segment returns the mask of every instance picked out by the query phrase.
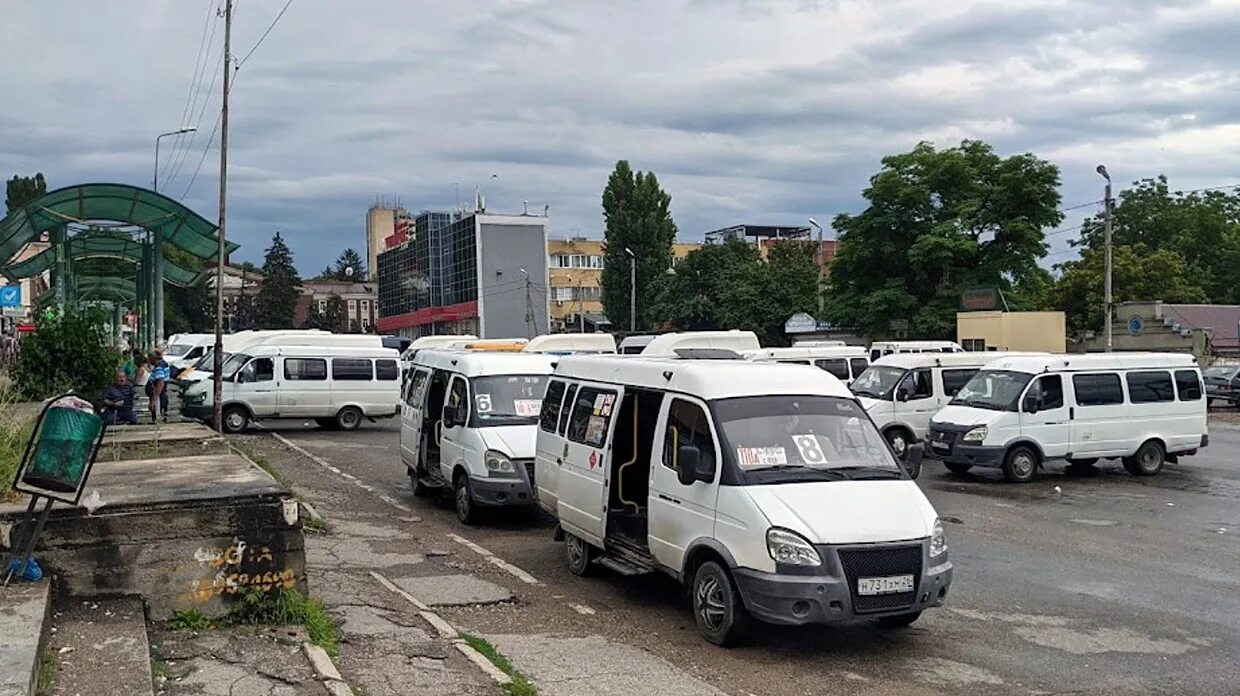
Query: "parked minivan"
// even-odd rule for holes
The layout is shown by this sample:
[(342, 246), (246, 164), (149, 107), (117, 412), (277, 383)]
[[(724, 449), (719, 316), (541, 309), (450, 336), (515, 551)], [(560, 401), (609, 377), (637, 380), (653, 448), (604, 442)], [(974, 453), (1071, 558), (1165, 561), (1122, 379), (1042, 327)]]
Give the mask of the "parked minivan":
[(518, 507), (534, 505), (533, 474), (537, 423), (547, 379), (557, 356), (526, 353), (457, 351), (429, 349), (420, 351), (413, 360), (401, 410), (400, 452), (416, 496), (428, 495), (439, 491), (452, 492), (458, 518), (466, 525), (478, 521), (479, 508)]
[(621, 340), (616, 350), (620, 354), (640, 354), (649, 343), (654, 340), (655, 336), (647, 334), (630, 335)]
[(198, 333), (187, 333), (170, 336), (163, 351), (163, 357), (175, 371), (190, 367), (196, 362), (209, 350), (213, 347), (214, 339), (214, 334)]
[(949, 341), (882, 341), (872, 343), (870, 347), (870, 359), (873, 363), (885, 355), (905, 353), (953, 353), (964, 352), (962, 347), (957, 343)]
[[(222, 430), (231, 433), (241, 432), (253, 421), (271, 418), (296, 418), (313, 420), (324, 428), (355, 430), (367, 419), (394, 417), (398, 413), (400, 398), (398, 354), (393, 348), (333, 347), (298, 345), (259, 345), (231, 355), (223, 367)], [(209, 421), (213, 418), (213, 382), (199, 381), (185, 388), (181, 412), (186, 416)]]
[(568, 570), (582, 576), (600, 565), (627, 576), (662, 570), (689, 587), (698, 629), (709, 642), (726, 644), (741, 637), (751, 617), (771, 623), (792, 625), (875, 618), (892, 625), (908, 625), (925, 609), (943, 603), (953, 576), (942, 527), (931, 504), (902, 468), (864, 410), (838, 380), (826, 372), (787, 365), (759, 365), (743, 360), (703, 360), (631, 356), (568, 356), (560, 359), (548, 384), (539, 419), (535, 475), (540, 506), (558, 518), (557, 537), (564, 540)]
[(523, 351), (533, 353), (604, 353), (613, 354), (617, 352), (617, 345), (613, 335), (605, 333), (560, 333), (541, 335), (529, 340), (523, 347)]
[(652, 339), (641, 351), (641, 355), (656, 356), (674, 356), (677, 350), (690, 349), (725, 349), (740, 353), (757, 350), (761, 347), (757, 337), (752, 331), (730, 330), (726, 331), (692, 331), (661, 334)]
[(974, 466), (1000, 467), (1009, 482), (1030, 482), (1047, 459), (1066, 459), (1071, 465), (1091, 466), (1101, 458), (1121, 458), (1125, 468), (1134, 475), (1156, 475), (1166, 462), (1191, 454), (1208, 445), (1207, 412), (1201, 374), (1194, 356), (1188, 354), (1112, 353), (1087, 355), (1007, 356), (991, 361), (960, 390), (950, 404), (935, 415), (930, 427), (930, 444), (954, 473), (964, 473)]
[[(277, 329), (273, 330), (245, 330), (231, 334), (226, 334), (221, 337), (224, 349), (223, 359), (226, 361), (234, 353), (243, 351), (252, 346), (273, 341), (279, 342), (284, 341), (313, 342), (319, 337), (339, 335), (319, 329)], [(214, 336), (207, 346), (201, 357), (195, 362), (186, 367), (177, 377), (177, 381), (183, 385), (194, 382), (210, 379), (214, 366)], [(366, 340), (366, 345), (381, 346), (377, 338), (363, 335), (354, 335)]]
[[(985, 365), (995, 359), (994, 353), (962, 353), (949, 354), (937, 353), (909, 353), (888, 355), (872, 363), (868, 369), (854, 380), (850, 386), (898, 456), (902, 458), (909, 444), (920, 442), (925, 438), (932, 417)], [(915, 479), (920, 471), (919, 467), (909, 469)]]
[(864, 347), (853, 347), (841, 345), (829, 345), (817, 346), (797, 345), (792, 347), (780, 348), (766, 348), (750, 352), (745, 355), (747, 359), (759, 362), (774, 362), (813, 365), (830, 373), (848, 385), (869, 367), (868, 352)]

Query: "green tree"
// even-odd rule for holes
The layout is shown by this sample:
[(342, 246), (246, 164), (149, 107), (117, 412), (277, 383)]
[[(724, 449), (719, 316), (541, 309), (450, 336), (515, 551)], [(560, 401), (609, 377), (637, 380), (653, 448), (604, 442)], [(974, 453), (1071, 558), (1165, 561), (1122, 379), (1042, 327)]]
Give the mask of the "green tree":
[(303, 329), (311, 329), (330, 330), (325, 317), (324, 313), (319, 311), (318, 303), (312, 301), (306, 318), (301, 327)]
[[(352, 248), (346, 248), (338, 257), (332, 269), (329, 278), (342, 281), (359, 280), (366, 278), (365, 262), (357, 251)], [(352, 275), (349, 274), (348, 270), (352, 268)]]
[(31, 177), (14, 176), (6, 182), (6, 215), (11, 213), (18, 208), (36, 200), (47, 193), (47, 185), (44, 176), (41, 172)]
[[(1172, 303), (1190, 303), (1207, 301), (1206, 293), (1199, 283), (1199, 277), (1192, 273), (1182, 256), (1168, 249), (1152, 251), (1142, 243), (1113, 247), (1113, 302), (1157, 299)], [(1104, 251), (1085, 247), (1081, 259), (1061, 264), (1062, 274), (1052, 293), (1054, 303), (1065, 311), (1070, 335), (1087, 330), (1101, 331), (1104, 327), (1103, 296)]]
[(299, 294), (301, 283), (294, 266), (292, 254), (279, 232), (275, 232), (271, 246), (266, 251), (262, 272), (263, 282), (257, 297), (256, 327), (266, 329), (292, 328), (294, 314)]
[(346, 306), (342, 297), (333, 294), (329, 297), (324, 314), (324, 328), (334, 332), (341, 332), (345, 330), (346, 316)]
[(42, 399), (72, 389), (90, 399), (97, 399), (103, 388), (110, 382), (119, 363), (119, 355), (114, 348), (106, 325), (108, 321), (107, 313), (99, 307), (69, 308), (62, 313), (39, 314), (36, 318), (36, 330), (23, 339), (14, 379), (25, 398), (33, 400)]
[(831, 268), (831, 291), (827, 298), (827, 318), (838, 324), (855, 328), (873, 336), (887, 334), (893, 320), (908, 320), (912, 334), (924, 338), (953, 337), (960, 290), (973, 285), (991, 286), (1009, 292), (1031, 282), (1046, 281), (1037, 264), (1046, 252), (1043, 229), (1061, 222), (1058, 167), (1029, 153), (1000, 158), (987, 143), (965, 140), (959, 146), (939, 151), (924, 141), (909, 152), (883, 158), (882, 167), (862, 193), (870, 205), (858, 215), (841, 214), (833, 222), (840, 248)]
[(649, 310), (660, 294), (663, 283), (661, 277), (671, 267), (672, 247), (678, 231), (670, 212), (671, 196), (662, 190), (654, 172), (634, 172), (627, 161), (621, 160), (616, 165), (602, 194), (602, 204), (605, 222), (604, 239), (604, 268), (602, 272), (602, 303), (605, 312), (616, 327), (628, 330), (630, 313), (630, 256), (626, 249), (631, 251), (636, 264), (637, 330), (649, 329), (655, 318)]

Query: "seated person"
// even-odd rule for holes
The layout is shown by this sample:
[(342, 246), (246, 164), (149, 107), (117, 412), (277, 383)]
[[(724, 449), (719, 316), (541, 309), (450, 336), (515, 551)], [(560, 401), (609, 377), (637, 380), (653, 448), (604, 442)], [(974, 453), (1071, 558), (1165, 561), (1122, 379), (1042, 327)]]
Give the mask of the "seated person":
[(127, 382), (124, 371), (118, 370), (115, 375), (113, 384), (109, 385), (103, 392), (103, 416), (105, 423), (111, 425), (126, 424), (135, 425), (139, 422), (133, 408), (134, 404), (134, 396), (133, 387)]

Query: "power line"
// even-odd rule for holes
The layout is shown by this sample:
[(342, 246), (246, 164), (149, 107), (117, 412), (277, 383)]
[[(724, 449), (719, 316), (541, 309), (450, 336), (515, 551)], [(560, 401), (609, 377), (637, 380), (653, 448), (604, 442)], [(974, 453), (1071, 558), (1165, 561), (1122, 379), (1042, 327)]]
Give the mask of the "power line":
[[(179, 126), (183, 128), (189, 125), (189, 120), (194, 118), (202, 91), (203, 82), (206, 78), (205, 71), (211, 63), (210, 57), (219, 20), (217, 0), (208, 0), (208, 15), (204, 18), (203, 33), (195, 66)], [(193, 145), (193, 137), (201, 123), (202, 117), (200, 113), (194, 125), (195, 131), (190, 131), (188, 141), (185, 133), (178, 133), (169, 152), (167, 169), (170, 173), (167, 179), (169, 186), (182, 167)], [(210, 23), (211, 14), (217, 15), (215, 23)], [(210, 37), (206, 34), (210, 24)]]
[(222, 115), (222, 109), (218, 116), (202, 154), (194, 172), (178, 200), (183, 201), (192, 187), (203, 165), (220, 126)]
[(1104, 203), (1102, 199), (1091, 201), (1084, 203), (1060, 209), (1058, 212), (1066, 212), (1090, 206), (1097, 205)]
[(284, 6), (261, 36), (256, 43), (237, 64), (238, 68), (246, 62), (249, 58), (261, 45), (268, 35), (280, 20), (294, 0), (287, 0)]
[[(180, 159), (176, 162), (168, 179), (169, 185), (178, 176), (193, 147), (196, 137), (197, 131), (201, 128), (206, 110), (210, 106), (215, 85), (221, 71), (213, 68), (211, 80), (194, 124), (195, 130), (190, 133), (188, 142), (182, 150)], [(204, 70), (214, 62), (210, 60), (210, 55), (208, 50), (208, 60), (204, 65)], [(197, 97), (193, 106), (197, 107)]]
[[(186, 127), (188, 118), (193, 112), (193, 108), (189, 105), (197, 90), (201, 86), (204, 55), (208, 46), (207, 39), (207, 31), (210, 24), (210, 20), (216, 0), (208, 0), (207, 7), (207, 13), (203, 23), (199, 46), (197, 50), (195, 66), (191, 78), (181, 117), (178, 122), (178, 127)], [(168, 161), (171, 162), (182, 142), (184, 134), (178, 133), (168, 154)], [(212, 30), (212, 41), (214, 34)]]

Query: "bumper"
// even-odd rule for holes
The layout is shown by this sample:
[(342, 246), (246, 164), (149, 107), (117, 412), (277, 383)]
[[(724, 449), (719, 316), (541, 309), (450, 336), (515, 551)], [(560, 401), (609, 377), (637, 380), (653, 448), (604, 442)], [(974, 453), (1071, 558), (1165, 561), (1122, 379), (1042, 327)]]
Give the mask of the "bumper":
[[(825, 624), (914, 613), (943, 605), (952, 581), (953, 567), (944, 555), (922, 572), (910, 600), (892, 602), (888, 607), (859, 609), (854, 579), (850, 580), (836, 563), (825, 558), (821, 576), (764, 572), (741, 568), (733, 569), (733, 574), (747, 609), (756, 618), (768, 623), (785, 625)], [(860, 600), (874, 602), (875, 597)]]
[(200, 420), (210, 420), (214, 417), (213, 405), (209, 404), (189, 404), (182, 401), (181, 414), (188, 418)]
[(475, 478), (470, 476), (470, 485), (475, 503), (489, 507), (522, 506), (532, 505), (536, 503), (536, 499), (528, 482), (520, 478)]
[(1001, 467), (1006, 448), (999, 446), (969, 445), (957, 444), (951, 448), (950, 452), (937, 451), (941, 459), (951, 463), (965, 464), (984, 467)]

